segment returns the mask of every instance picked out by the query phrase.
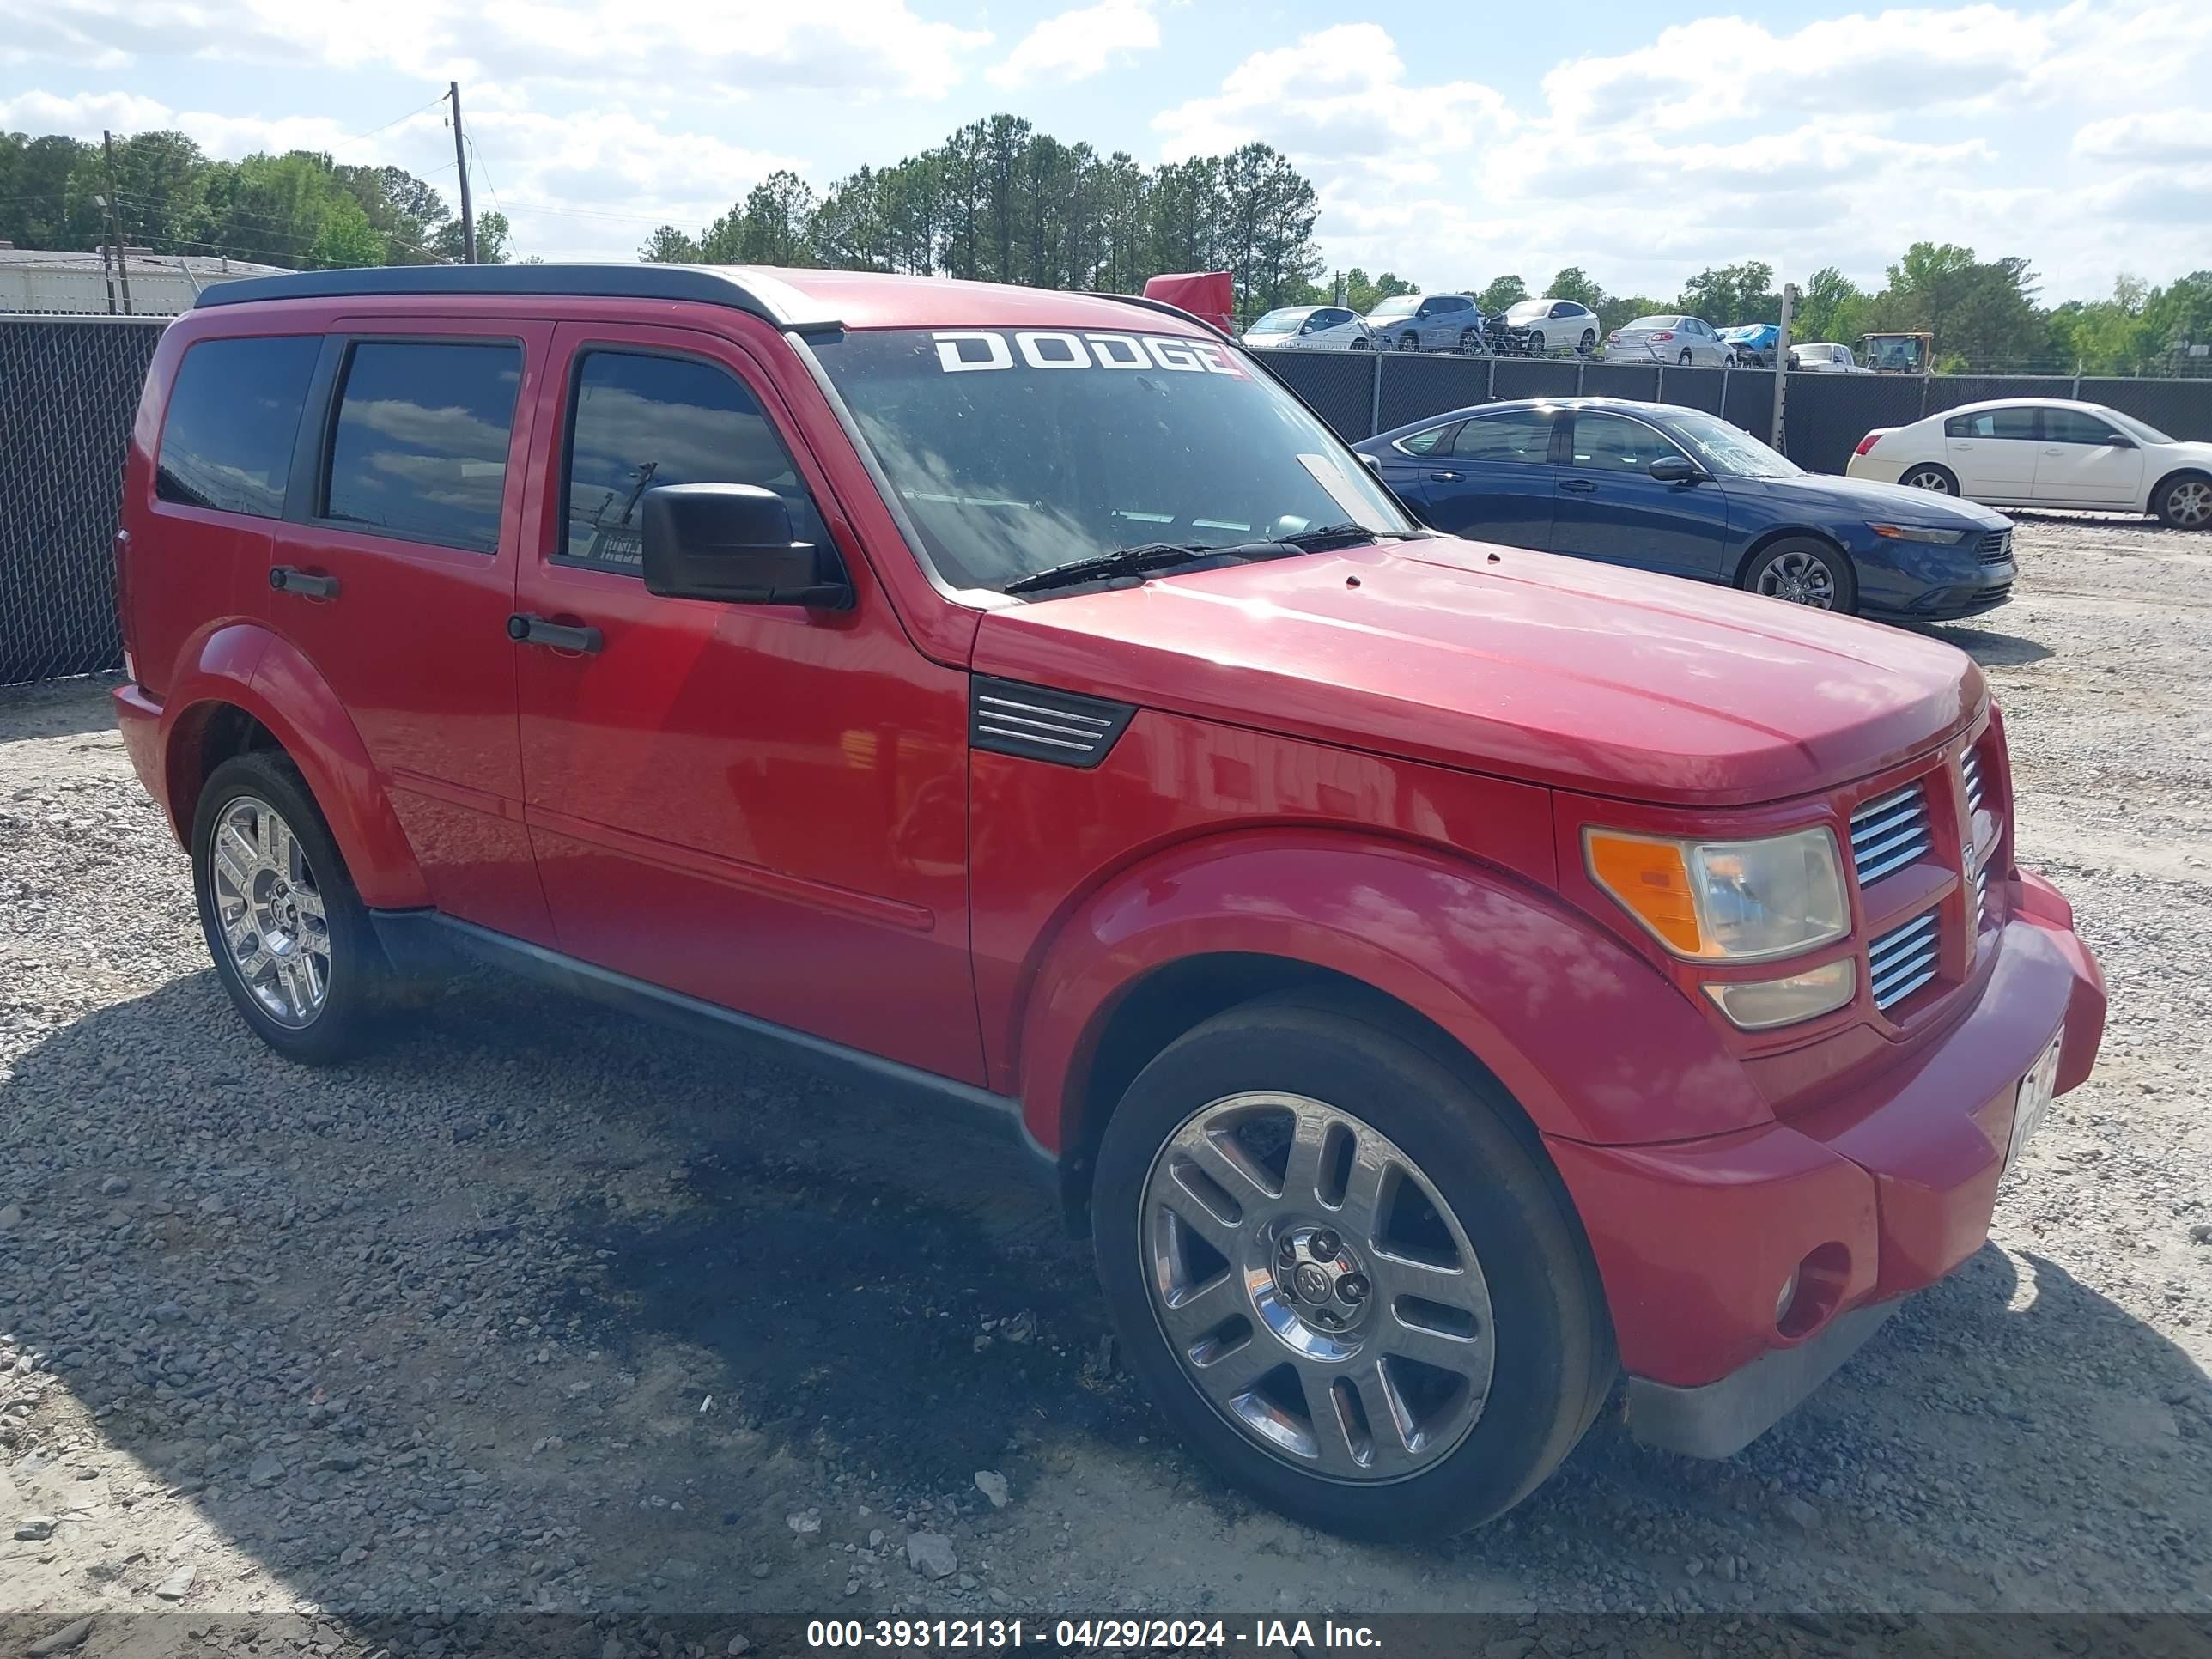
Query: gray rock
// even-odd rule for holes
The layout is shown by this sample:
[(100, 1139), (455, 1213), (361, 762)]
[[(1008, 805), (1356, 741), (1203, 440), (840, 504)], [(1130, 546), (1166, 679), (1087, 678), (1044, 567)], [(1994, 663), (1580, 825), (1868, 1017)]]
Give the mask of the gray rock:
[(121, 1195), (129, 1192), (131, 1183), (128, 1179), (118, 1175), (111, 1175), (102, 1181), (100, 1189), (102, 1195), (111, 1197)]
[(916, 1532), (909, 1535), (904, 1547), (911, 1569), (932, 1579), (941, 1580), (957, 1571), (957, 1556), (951, 1539), (941, 1534), (925, 1532)]
[(52, 1535), (59, 1522), (53, 1517), (38, 1515), (25, 1516), (16, 1526), (13, 1535), (16, 1540), (33, 1541), (45, 1540)]
[(27, 1651), (33, 1659), (40, 1659), (75, 1648), (85, 1640), (92, 1627), (93, 1619), (88, 1616), (64, 1626), (33, 1644)]
[(181, 1601), (188, 1595), (196, 1580), (196, 1569), (187, 1563), (177, 1567), (155, 1586), (153, 1593), (159, 1598), (172, 1601)]
[(1802, 1498), (1793, 1495), (1784, 1499), (1780, 1507), (1784, 1516), (1801, 1529), (1810, 1532), (1818, 1526), (1820, 1519), (1819, 1512), (1813, 1505)]
[(994, 1510), (1005, 1508), (1010, 1500), (1008, 1482), (1003, 1474), (992, 1470), (981, 1470), (975, 1474), (973, 1479), (975, 1486), (989, 1502)]
[(286, 1468), (282, 1459), (273, 1453), (264, 1453), (254, 1459), (247, 1472), (247, 1482), (250, 1486), (258, 1489), (272, 1486), (283, 1478)]
[(19, 1205), (12, 1203), (0, 1208), (0, 1226), (11, 1228), (21, 1224), (26, 1218), (24, 1209)]

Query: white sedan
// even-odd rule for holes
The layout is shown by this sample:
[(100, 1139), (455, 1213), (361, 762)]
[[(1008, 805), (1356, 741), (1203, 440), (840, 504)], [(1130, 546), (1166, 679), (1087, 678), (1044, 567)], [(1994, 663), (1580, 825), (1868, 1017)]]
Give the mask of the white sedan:
[(1278, 350), (1328, 350), (1369, 349), (1372, 343), (1370, 328), (1357, 313), (1344, 307), (1306, 306), (1278, 308), (1261, 316), (1242, 337), (1242, 343), (1249, 348)]
[(1850, 347), (1836, 343), (1811, 343), (1790, 347), (1789, 356), (1790, 370), (1801, 372), (1832, 372), (1850, 374), (1864, 374), (1873, 372), (1858, 364)]
[(2212, 443), (2180, 441), (2134, 417), (2102, 405), (2059, 399), (2009, 399), (1965, 404), (1905, 427), (1875, 429), (1863, 438), (1846, 469), (1851, 477), (1908, 485), (1992, 505), (2097, 509), (2154, 514), (2170, 527), (2212, 529)]

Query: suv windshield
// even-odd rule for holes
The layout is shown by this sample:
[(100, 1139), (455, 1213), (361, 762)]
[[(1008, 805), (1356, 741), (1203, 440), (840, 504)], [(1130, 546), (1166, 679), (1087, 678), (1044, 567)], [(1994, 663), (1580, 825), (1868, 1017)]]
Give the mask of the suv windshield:
[(1803, 471), (1779, 453), (1729, 422), (1702, 412), (1669, 410), (1666, 422), (1669, 434), (1688, 446), (1703, 465), (1717, 477), (1768, 478), (1802, 476)]
[(1370, 471), (1295, 398), (1235, 349), (1219, 342), (1120, 331), (854, 331), (811, 343), (940, 574), (953, 586), (994, 589), (1068, 562), (1156, 543), (1212, 548), (1267, 541), (1346, 524), (1394, 536), (1419, 532)]
[(1383, 300), (1366, 314), (1371, 319), (1387, 320), (1412, 314), (1418, 309), (1423, 295), (1403, 295)]

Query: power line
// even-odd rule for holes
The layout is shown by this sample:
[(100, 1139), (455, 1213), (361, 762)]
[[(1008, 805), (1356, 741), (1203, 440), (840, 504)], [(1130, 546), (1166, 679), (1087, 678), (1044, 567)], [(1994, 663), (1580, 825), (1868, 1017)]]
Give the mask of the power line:
[(334, 149), (345, 147), (387, 131), (425, 112), (444, 100), (441, 94), (423, 105), (377, 127), (339, 141), (331, 148)]

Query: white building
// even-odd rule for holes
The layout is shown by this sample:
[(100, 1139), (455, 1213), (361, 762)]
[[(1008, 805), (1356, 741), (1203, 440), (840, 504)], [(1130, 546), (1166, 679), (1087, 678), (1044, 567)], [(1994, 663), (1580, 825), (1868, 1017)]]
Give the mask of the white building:
[(169, 318), (191, 308), (203, 287), (246, 277), (282, 273), (285, 268), (212, 257), (156, 254), (144, 248), (126, 247), (118, 258), (101, 250), (85, 252), (24, 250), (0, 242), (0, 313), (104, 314), (125, 313), (124, 279), (127, 276), (131, 313)]

